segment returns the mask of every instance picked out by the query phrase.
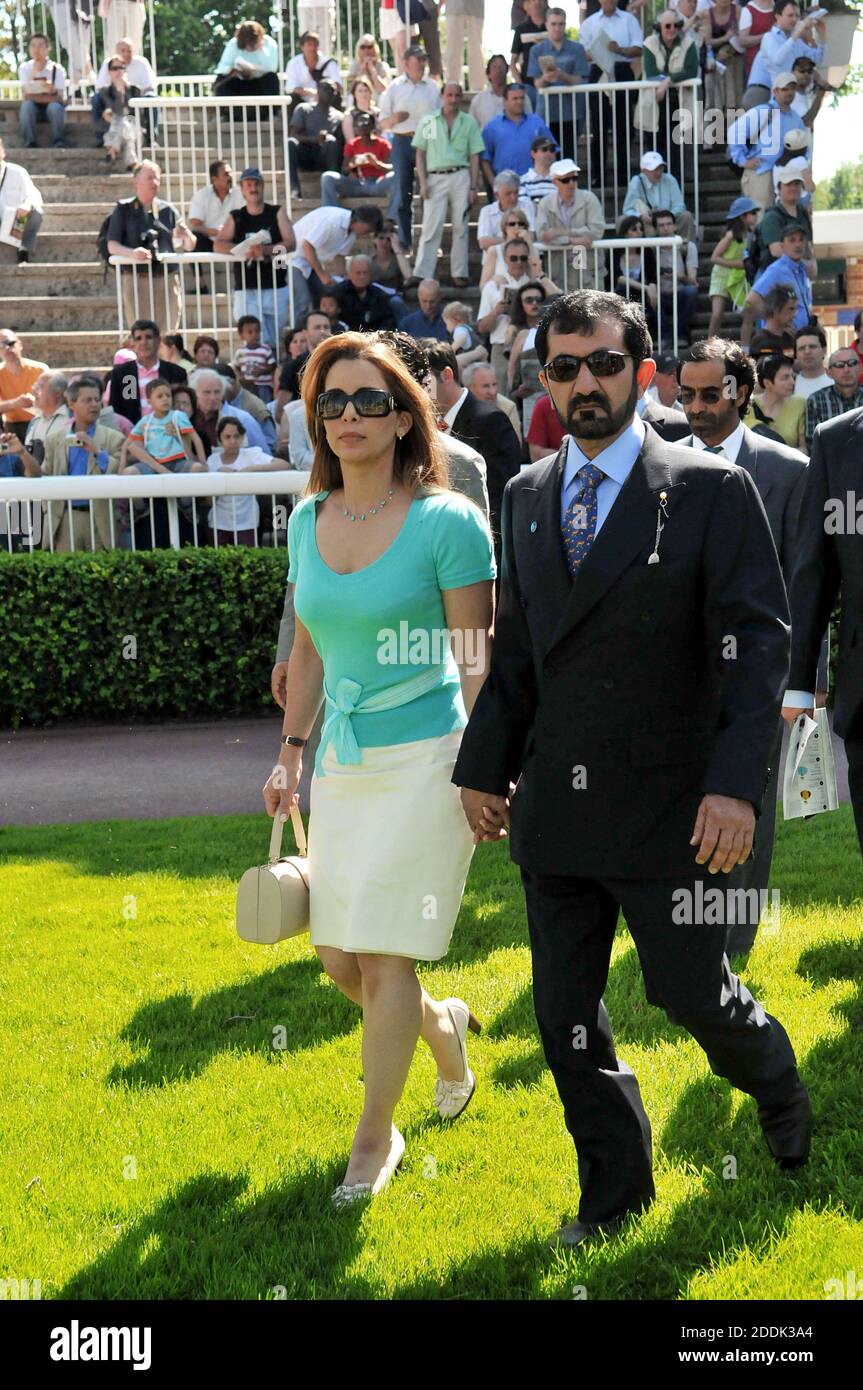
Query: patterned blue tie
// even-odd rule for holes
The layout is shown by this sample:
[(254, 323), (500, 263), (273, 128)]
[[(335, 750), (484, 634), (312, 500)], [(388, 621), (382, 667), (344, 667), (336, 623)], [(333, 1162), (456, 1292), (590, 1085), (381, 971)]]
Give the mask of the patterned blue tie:
[(576, 476), (582, 483), (581, 492), (574, 497), (565, 514), (562, 527), (563, 543), (567, 564), (571, 577), (575, 578), (594, 541), (597, 521), (597, 488), (605, 476), (602, 470), (591, 462), (578, 469)]

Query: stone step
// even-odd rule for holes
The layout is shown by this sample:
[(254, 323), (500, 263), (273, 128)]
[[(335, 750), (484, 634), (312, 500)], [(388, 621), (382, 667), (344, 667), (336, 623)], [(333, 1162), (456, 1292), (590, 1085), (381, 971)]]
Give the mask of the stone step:
[(95, 237), (104, 218), (112, 211), (115, 201), (106, 200), (102, 202), (93, 202), (49, 203), (45, 205), (43, 226), (39, 237), (60, 233), (82, 232)]
[(0, 323), (14, 323), (17, 331), (27, 335), (34, 333), (55, 333), (86, 328), (93, 330), (116, 331), (118, 326), (116, 297), (108, 291), (99, 295), (81, 296), (39, 296), (0, 298)]
[[(105, 286), (109, 283), (103, 272), (102, 262), (90, 260), (64, 264), (32, 262), (16, 268), (3, 265), (0, 269), (0, 273), (10, 271), (5, 281), (5, 288), (15, 290), (18, 297), (48, 295), (55, 297), (90, 295), (97, 296), (109, 293)], [(41, 254), (41, 243), (37, 242), (36, 254)]]
[(132, 195), (131, 182), (128, 173), (114, 174), (105, 173), (78, 178), (68, 177), (62, 174), (44, 174), (39, 176), (38, 185), (45, 204), (70, 206), (81, 203), (87, 204), (95, 200), (112, 205), (120, 198)]
[(54, 370), (55, 364), (64, 362), (87, 363), (111, 363), (120, 344), (117, 327), (111, 329), (52, 332), (33, 332), (27, 334), (26, 343), (27, 356), (38, 361), (46, 361)]

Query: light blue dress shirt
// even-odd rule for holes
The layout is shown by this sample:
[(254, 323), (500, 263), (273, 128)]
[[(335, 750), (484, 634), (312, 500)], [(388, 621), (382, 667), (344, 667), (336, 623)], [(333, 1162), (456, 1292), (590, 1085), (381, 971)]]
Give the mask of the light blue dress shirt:
[(777, 25), (763, 36), (751, 68), (747, 85), (758, 85), (772, 89), (774, 80), (783, 72), (791, 71), (794, 61), (799, 57), (809, 58), (816, 66), (822, 63), (824, 55), (824, 45), (811, 46), (802, 39), (786, 35)]
[(642, 449), (647, 427), (637, 415), (629, 427), (607, 448), (591, 460), (583, 453), (574, 438), (570, 435), (561, 484), (561, 528), (569, 505), (581, 496), (584, 481), (576, 477), (578, 470), (590, 463), (602, 470), (605, 476), (597, 488), (597, 516), (594, 538), (598, 535)]
[[(89, 464), (90, 454), (85, 448), (75, 445), (71, 445), (67, 448), (68, 468), (68, 476), (86, 476), (89, 471)], [(96, 463), (101, 473), (105, 474), (108, 468), (110, 460), (107, 451), (101, 450), (96, 457)], [(71, 505), (75, 508), (82, 508), (89, 507), (90, 499), (73, 499)], [(92, 440), (95, 432), (95, 424), (89, 427), (86, 433)], [(70, 429), (70, 434), (74, 432), (74, 424)]]
[(763, 173), (772, 170), (783, 150), (787, 134), (792, 130), (805, 130), (802, 118), (794, 111), (783, 112), (773, 97), (768, 102), (750, 109), (735, 121), (728, 131), (728, 153), (731, 160), (741, 168), (751, 157), (759, 160), (755, 173)]

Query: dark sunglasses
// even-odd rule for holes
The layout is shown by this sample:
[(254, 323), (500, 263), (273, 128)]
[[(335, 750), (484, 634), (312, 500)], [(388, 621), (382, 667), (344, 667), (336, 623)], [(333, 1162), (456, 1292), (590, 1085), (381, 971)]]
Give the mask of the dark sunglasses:
[(507, 255), (506, 260), (512, 263), (527, 263), (529, 259), (529, 255)]
[(577, 175), (568, 175), (566, 176), (556, 176), (554, 181), (564, 184), (569, 184), (577, 181)]
[(359, 417), (385, 417), (397, 408), (392, 394), (384, 390), (369, 388), (362, 388), (350, 395), (340, 390), (325, 391), (318, 396), (316, 404), (317, 415), (323, 419), (336, 419), (341, 418), (349, 402), (352, 406)]
[(531, 295), (533, 296), (524, 296), (521, 301), (524, 306), (539, 305), (543, 302), (541, 297)]
[(857, 358), (844, 360), (837, 360), (832, 363), (833, 368), (859, 368), (860, 364)]
[(631, 354), (605, 349), (598, 349), (585, 356), (578, 356), (566, 354), (559, 355), (546, 364), (544, 369), (549, 379), (558, 382), (571, 382), (577, 378), (583, 363), (586, 363), (593, 376), (603, 378), (619, 374), (624, 369), (625, 361), (633, 356)]
[(556, 152), (556, 146), (549, 144), (538, 146), (536, 152)]

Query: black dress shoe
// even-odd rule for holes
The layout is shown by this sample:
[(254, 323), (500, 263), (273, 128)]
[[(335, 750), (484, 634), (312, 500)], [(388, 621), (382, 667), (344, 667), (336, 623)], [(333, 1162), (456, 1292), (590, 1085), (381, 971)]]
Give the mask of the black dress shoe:
[(619, 1216), (600, 1223), (585, 1223), (577, 1220), (560, 1228), (556, 1235), (554, 1243), (567, 1247), (577, 1246), (600, 1236), (609, 1237), (620, 1229), (628, 1217), (640, 1213), (627, 1211)]
[(758, 1118), (771, 1153), (780, 1168), (788, 1170), (797, 1168), (805, 1164), (809, 1156), (812, 1124), (811, 1106), (806, 1088), (801, 1082), (790, 1098), (780, 1104), (758, 1107)]

